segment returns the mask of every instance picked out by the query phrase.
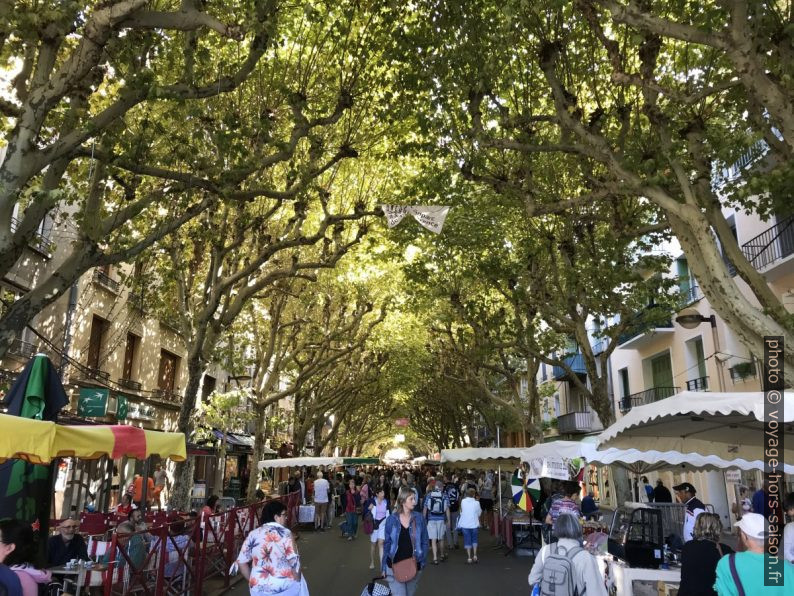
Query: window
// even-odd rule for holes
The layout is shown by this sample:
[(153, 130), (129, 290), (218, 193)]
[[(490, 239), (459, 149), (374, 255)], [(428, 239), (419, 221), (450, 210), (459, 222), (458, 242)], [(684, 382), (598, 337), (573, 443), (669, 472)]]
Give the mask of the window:
[(560, 415), (561, 409), (561, 405), (560, 398), (559, 394), (555, 394), (554, 397), (554, 413), (555, 417), (559, 417)]
[(206, 400), (212, 393), (215, 389), (217, 384), (217, 379), (205, 373), (202, 386), (202, 402), (206, 401)]
[(126, 380), (133, 380), (133, 369), (136, 359), (140, 338), (136, 335), (128, 331), (126, 343), (123, 373), (123, 378)]
[(703, 378), (707, 376), (706, 370), (706, 366), (703, 343), (702, 337), (697, 337), (693, 343), (694, 345), (695, 354), (697, 365), (698, 373), (699, 377)]
[(179, 364), (180, 358), (174, 354), (162, 348), (161, 353), (158, 380), (158, 388), (167, 392), (174, 392), (177, 372)]
[(654, 357), (650, 361), (651, 371), (654, 389), (659, 387), (669, 388), (673, 386), (673, 376), (671, 359), (669, 351)]
[(100, 357), (106, 332), (110, 322), (94, 314), (92, 321), (89, 343), (87, 360), (86, 364), (90, 369), (100, 370)]
[(630, 395), (629, 378), (628, 371), (627, 367), (619, 370), (620, 386), (620, 397), (626, 397)]

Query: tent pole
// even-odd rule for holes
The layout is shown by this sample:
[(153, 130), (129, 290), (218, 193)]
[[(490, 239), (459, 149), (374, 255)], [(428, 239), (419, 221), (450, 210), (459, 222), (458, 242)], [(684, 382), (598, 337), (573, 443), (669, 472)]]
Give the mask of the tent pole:
[(147, 456), (144, 461), (142, 482), (141, 505), (141, 510), (144, 512), (148, 511), (147, 501), (148, 497), (148, 486), (149, 472), (151, 456)]

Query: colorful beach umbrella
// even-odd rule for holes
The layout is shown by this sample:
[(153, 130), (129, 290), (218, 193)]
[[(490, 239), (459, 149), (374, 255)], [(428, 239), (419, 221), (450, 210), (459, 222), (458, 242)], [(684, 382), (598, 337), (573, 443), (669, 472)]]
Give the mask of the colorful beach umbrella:
[(540, 479), (526, 478), (522, 470), (517, 469), (514, 474), (511, 480), (511, 488), (513, 501), (518, 508), (528, 512), (533, 510), (539, 499), (541, 492)]

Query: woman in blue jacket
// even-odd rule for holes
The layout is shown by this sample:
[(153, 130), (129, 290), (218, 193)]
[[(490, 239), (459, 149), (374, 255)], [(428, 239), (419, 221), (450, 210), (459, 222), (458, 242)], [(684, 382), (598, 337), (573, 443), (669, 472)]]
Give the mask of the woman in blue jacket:
[[(414, 511), (416, 504), (416, 497), (414, 491), (407, 487), (402, 487), (397, 498), (395, 510), (385, 521), (384, 555), (382, 559), (382, 571), (389, 585), (393, 596), (413, 596), (416, 592), (419, 576), (425, 564), (429, 545), (426, 523), (421, 513)], [(414, 557), (417, 567), (416, 575), (410, 580), (406, 582), (400, 582), (395, 579), (392, 568), (394, 564)]]

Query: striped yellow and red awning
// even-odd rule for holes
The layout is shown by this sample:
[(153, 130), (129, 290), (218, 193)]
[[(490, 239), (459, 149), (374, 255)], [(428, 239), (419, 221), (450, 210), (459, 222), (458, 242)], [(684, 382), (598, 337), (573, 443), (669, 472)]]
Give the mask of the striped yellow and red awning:
[(48, 422), (0, 414), (0, 461), (13, 458), (39, 464), (47, 463), (58, 457), (77, 457), (87, 459), (95, 459), (104, 455), (116, 459), (124, 456), (140, 459), (153, 455), (182, 461), (186, 459), (186, 443), (184, 434), (152, 431), (124, 425), (102, 426), (66, 426)]

